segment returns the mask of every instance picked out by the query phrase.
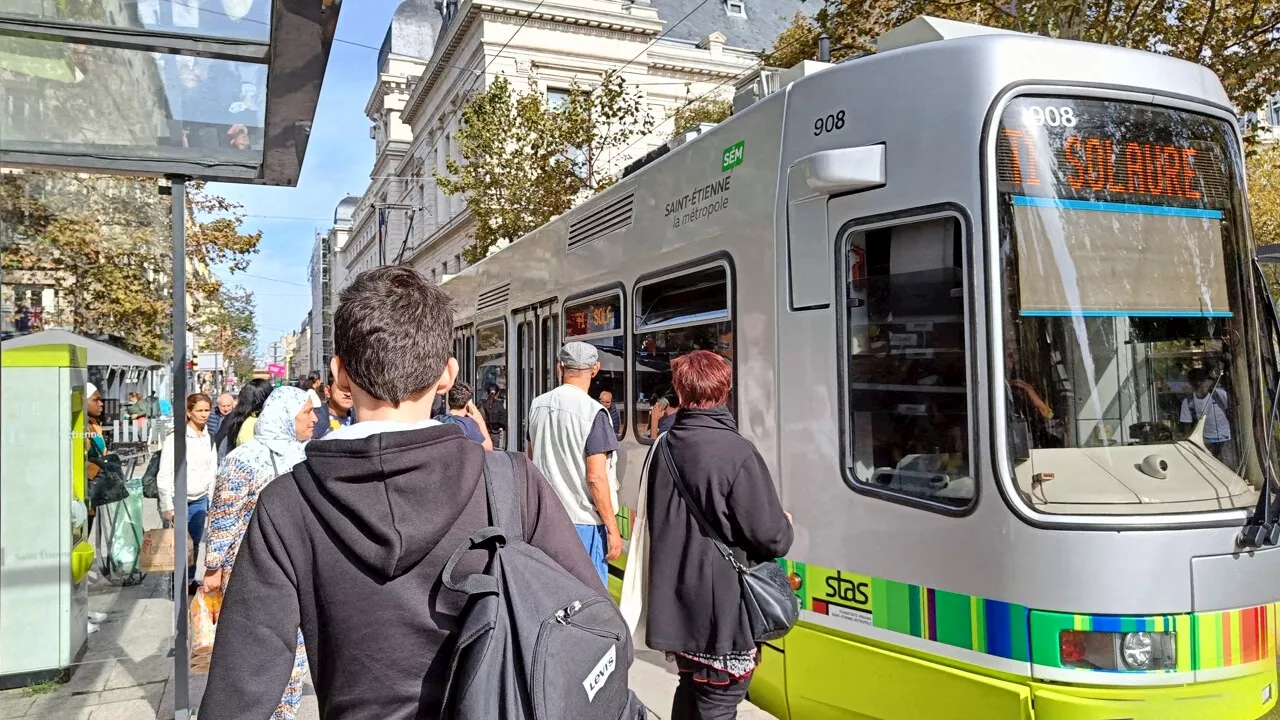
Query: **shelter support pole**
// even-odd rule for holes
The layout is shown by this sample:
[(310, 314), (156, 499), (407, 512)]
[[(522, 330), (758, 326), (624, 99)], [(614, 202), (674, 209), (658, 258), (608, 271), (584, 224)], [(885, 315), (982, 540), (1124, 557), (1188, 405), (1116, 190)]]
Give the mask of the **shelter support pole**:
[(185, 221), (185, 176), (171, 176), (172, 242), (172, 388), (174, 488), (173, 517), (175, 562), (173, 587), (175, 616), (174, 659), (174, 720), (187, 720), (190, 714), (187, 568), (188, 540), (187, 525), (186, 424), (187, 362), (186, 332), (187, 324), (185, 260), (186, 254)]

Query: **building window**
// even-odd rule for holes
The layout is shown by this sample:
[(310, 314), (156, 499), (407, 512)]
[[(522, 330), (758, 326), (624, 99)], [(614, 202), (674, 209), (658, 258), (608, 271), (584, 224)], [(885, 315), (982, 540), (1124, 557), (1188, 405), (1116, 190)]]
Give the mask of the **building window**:
[[(697, 349), (716, 352), (733, 362), (733, 328), (731, 293), (727, 266), (721, 262), (694, 270), (636, 285), (633, 342), (633, 372), (636, 400), (633, 416), (638, 441), (649, 442), (665, 414), (674, 412), (676, 402), (671, 382), (670, 360)], [(570, 325), (566, 317), (566, 336)], [(731, 394), (730, 409), (735, 403)]]
[(1269, 99), (1268, 119), (1269, 125), (1274, 128), (1280, 128), (1280, 93), (1278, 93)]
[(842, 341), (846, 399), (845, 478), (854, 487), (911, 498), (954, 509), (967, 507), (976, 495), (969, 462), (968, 395), (966, 361), (965, 286), (962, 262), (963, 231), (956, 217), (945, 217), (868, 230), (853, 228), (842, 238), (844, 323)]
[[(619, 289), (566, 304), (562, 311), (565, 325), (563, 335), (565, 342), (574, 341), (586, 342), (596, 347), (601, 369), (591, 381), (589, 395), (598, 400), (602, 392), (609, 392), (613, 399), (613, 406), (623, 413), (617, 424), (625, 417), (626, 384), (625, 375), (625, 339), (623, 323), (623, 297)], [(615, 428), (620, 438), (625, 434), (623, 427)]]
[(554, 88), (548, 87), (547, 92), (547, 104), (549, 108), (556, 109), (562, 106), (568, 99), (570, 91), (562, 88)]
[(462, 268), (462, 260), (460, 254), (455, 254), (454, 259), (455, 269), (455, 273), (461, 272)]
[(746, 7), (745, 0), (725, 0), (726, 11), (729, 16), (746, 18)]
[(447, 261), (442, 263), (441, 270), (441, 275), (443, 276), (448, 274), (448, 265)]

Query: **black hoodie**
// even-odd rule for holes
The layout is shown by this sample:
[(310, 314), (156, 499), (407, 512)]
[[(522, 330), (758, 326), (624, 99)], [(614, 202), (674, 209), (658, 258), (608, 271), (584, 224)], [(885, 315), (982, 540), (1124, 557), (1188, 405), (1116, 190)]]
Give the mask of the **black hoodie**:
[[(240, 549), (222, 608), (207, 687), (199, 711), (201, 720), (268, 720), (278, 704), (293, 667), (297, 629), (301, 626), (322, 720), (404, 720), (438, 718), (453, 633), (465, 600), (442, 586), (441, 570), (456, 547), (488, 522), (482, 471), (484, 451), (452, 425), (377, 434), (361, 439), (331, 439), (308, 444), (306, 460), (262, 490)], [(606, 592), (565, 510), (541, 473), (521, 457), (517, 477), (524, 487), (523, 519), (526, 538), (588, 586)], [(483, 571), (487, 553), (473, 550), (459, 563), (458, 574)]]

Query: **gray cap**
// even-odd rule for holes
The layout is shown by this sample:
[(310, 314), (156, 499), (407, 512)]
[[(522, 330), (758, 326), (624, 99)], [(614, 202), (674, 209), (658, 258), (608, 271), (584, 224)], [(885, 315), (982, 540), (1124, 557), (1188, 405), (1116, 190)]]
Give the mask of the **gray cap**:
[(598, 361), (597, 349), (593, 345), (580, 341), (572, 341), (564, 344), (558, 356), (558, 362), (567, 370), (583, 370), (592, 368)]

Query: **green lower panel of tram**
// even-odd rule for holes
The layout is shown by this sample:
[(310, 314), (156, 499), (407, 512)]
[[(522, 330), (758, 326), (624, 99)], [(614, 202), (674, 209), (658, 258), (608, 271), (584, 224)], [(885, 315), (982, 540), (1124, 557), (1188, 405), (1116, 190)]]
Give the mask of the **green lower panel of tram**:
[[(1034, 668), (1033, 674), (1008, 672), (803, 620), (785, 639), (765, 646), (749, 693), (753, 703), (783, 720), (1194, 720), (1257, 720), (1276, 705), (1275, 606), (1193, 615), (1119, 618), (1032, 611), (1027, 608), (784, 561), (787, 568), (805, 578), (799, 598), (810, 619), (815, 611), (837, 622), (850, 620), (902, 636), (905, 643), (930, 640), (951, 654), (969, 652), (968, 658), (998, 657)], [(1173, 631), (1179, 639), (1176, 665), (1166, 673), (1143, 673), (1145, 680), (1132, 680), (1133, 674), (1067, 668), (1060, 662), (1057, 638), (1063, 630), (1098, 631), (1113, 626), (1122, 631)], [(616, 600), (620, 596), (625, 556), (611, 563), (609, 590)], [(857, 578), (850, 608), (834, 602), (849, 589), (825, 580)]]

